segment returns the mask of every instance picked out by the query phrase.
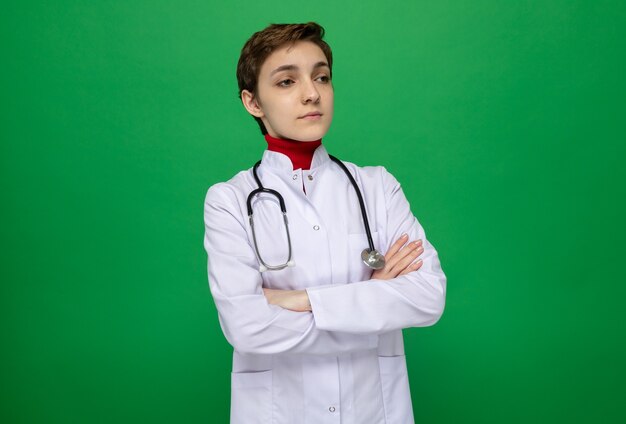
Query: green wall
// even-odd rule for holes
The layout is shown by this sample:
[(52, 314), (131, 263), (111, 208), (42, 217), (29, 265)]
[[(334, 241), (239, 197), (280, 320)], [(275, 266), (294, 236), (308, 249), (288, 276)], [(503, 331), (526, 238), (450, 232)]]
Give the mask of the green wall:
[(409, 1), (225, 2), (197, 1), (12, 1), (4, 6), (1, 16), (0, 187), (2, 195), (0, 314), (0, 421), (4, 423), (227, 423), (231, 350), (223, 337), (208, 287), (203, 237), (203, 202), (207, 187), (253, 165), (266, 147), (257, 127), (238, 101), (235, 68), (242, 44), (254, 32), (273, 22), (319, 21), (334, 51), (335, 120), (324, 142), (331, 154), (362, 165), (384, 165), (397, 177), (441, 259), (448, 280), (447, 309), (437, 326), (404, 330), (416, 423), (625, 422), (625, 362), (624, 276), (626, 151), (626, 5), (618, 1)]

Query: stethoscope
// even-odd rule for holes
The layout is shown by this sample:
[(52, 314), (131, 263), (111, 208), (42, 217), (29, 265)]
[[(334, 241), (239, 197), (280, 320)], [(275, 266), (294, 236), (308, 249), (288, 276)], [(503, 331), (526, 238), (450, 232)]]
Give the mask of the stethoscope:
[[(253, 175), (259, 187), (249, 193), (247, 200), (247, 210), (251, 227), (255, 252), (260, 264), (259, 271), (264, 272), (268, 270), (281, 270), (287, 267), (292, 267), (296, 265), (292, 258), (292, 248), (285, 203), (283, 198), (278, 191), (263, 187), (257, 173), (257, 168), (261, 163), (261, 159), (253, 166)], [(278, 199), (284, 222), (288, 246), (288, 256), (287, 260), (284, 264), (276, 265), (268, 265), (262, 258), (259, 251), (254, 226), (252, 205), (251, 202), (253, 197), (260, 193), (265, 193), (273, 195)], [(353, 177), (347, 168), (340, 160), (330, 154), (329, 156), (332, 160), (340, 166), (349, 179), (354, 188), (358, 198), (368, 241), (369, 247), (364, 249), (361, 254), (361, 258), (365, 265), (373, 269), (382, 269), (385, 264), (385, 257), (375, 249), (372, 238), (368, 220), (362, 195)]]

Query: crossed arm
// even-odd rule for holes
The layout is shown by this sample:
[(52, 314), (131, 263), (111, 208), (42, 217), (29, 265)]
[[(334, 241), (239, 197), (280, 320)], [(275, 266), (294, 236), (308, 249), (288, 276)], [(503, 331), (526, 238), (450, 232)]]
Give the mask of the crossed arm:
[[(416, 261), (417, 258), (423, 253), (422, 240), (419, 240), (407, 243), (408, 235), (404, 234), (393, 244), (385, 256), (385, 268), (373, 272), (371, 279), (387, 280), (418, 270), (423, 263), (421, 259)], [(279, 306), (285, 309), (297, 312), (312, 311), (308, 295), (306, 290), (286, 290), (263, 288), (264, 295), (267, 299), (268, 303)]]
[[(446, 280), (440, 265), (437, 252), (427, 239), (424, 230), (412, 213), (399, 184), (392, 175), (382, 170), (382, 177), (387, 209), (387, 237), (396, 241), (385, 255), (386, 267), (373, 273), (370, 280), (328, 286), (310, 287), (304, 291), (274, 290), (263, 289), (257, 259), (252, 248), (242, 250), (248, 243), (245, 225), (232, 210), (237, 203), (237, 193), (234, 188), (223, 182), (210, 188), (205, 200), (205, 248), (208, 254), (208, 268), (210, 289), (215, 302), (221, 327), (229, 343), (239, 352), (259, 354), (288, 354), (333, 355), (378, 347), (378, 334), (402, 328), (426, 326), (434, 324), (444, 312)], [(394, 314), (380, 314), (393, 309)], [(405, 231), (409, 236), (400, 237)]]

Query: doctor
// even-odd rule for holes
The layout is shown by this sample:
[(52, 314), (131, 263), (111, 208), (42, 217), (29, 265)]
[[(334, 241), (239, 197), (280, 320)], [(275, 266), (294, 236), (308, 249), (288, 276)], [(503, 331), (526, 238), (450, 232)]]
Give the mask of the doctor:
[[(361, 167), (344, 161), (362, 195), (374, 247), (385, 255), (385, 267), (373, 270), (364, 264), (360, 254), (369, 244), (357, 192), (344, 171), (330, 157), (321, 141), (333, 118), (332, 52), (323, 39), (324, 29), (315, 23), (272, 25), (253, 35), (243, 47), (237, 69), (240, 96), (245, 109), (255, 118), (268, 144), (254, 178), (252, 168), (240, 172), (226, 182), (210, 186), (204, 203), (205, 247), (208, 257), (209, 283), (223, 333), (234, 349), (231, 379), (231, 424), (322, 424), (407, 424), (414, 423), (402, 334), (403, 328), (429, 326), (437, 322), (444, 311), (446, 283), (435, 248), (426, 239), (424, 229), (413, 215), (398, 181), (383, 167)], [(279, 199), (270, 193), (251, 195), (254, 232), (247, 211), (248, 195), (260, 185), (282, 194), (288, 219), (288, 236)], [(269, 265), (285, 264), (291, 255), (290, 265), (278, 270), (264, 270), (260, 258)]]

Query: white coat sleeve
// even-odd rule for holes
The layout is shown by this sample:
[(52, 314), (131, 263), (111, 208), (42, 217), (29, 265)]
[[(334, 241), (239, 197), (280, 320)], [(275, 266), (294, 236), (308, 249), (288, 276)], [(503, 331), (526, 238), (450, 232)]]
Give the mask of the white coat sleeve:
[(445, 306), (446, 278), (442, 270), (437, 252), (426, 238), (424, 230), (410, 210), (410, 206), (397, 180), (381, 166), (381, 175), (387, 209), (386, 238), (389, 246), (404, 233), (408, 233), (410, 240), (423, 240), (424, 252), (419, 256), (424, 262), (419, 270), (388, 280), (378, 280), (374, 279), (342, 285), (306, 288), (308, 294), (317, 328), (332, 331), (342, 331), (363, 334), (378, 334), (405, 328), (434, 325), (442, 315)]
[(204, 246), (208, 256), (209, 287), (217, 309), (219, 322), (227, 341), (239, 352), (258, 354), (290, 354), (335, 355), (348, 352), (376, 348), (378, 344), (378, 336), (325, 331), (316, 327), (312, 312), (296, 312), (268, 303), (262, 289), (262, 279), (254, 251), (248, 240), (245, 224), (241, 222), (242, 214), (232, 192), (221, 183), (211, 187), (207, 193), (204, 206), (204, 219), (205, 227)]

